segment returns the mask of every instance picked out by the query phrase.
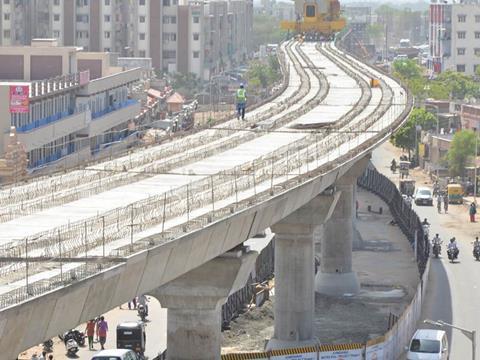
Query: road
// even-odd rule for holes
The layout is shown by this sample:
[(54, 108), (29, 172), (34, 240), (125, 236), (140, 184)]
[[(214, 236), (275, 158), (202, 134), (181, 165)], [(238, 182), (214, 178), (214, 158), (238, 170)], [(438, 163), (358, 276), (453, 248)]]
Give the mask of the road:
[[(431, 224), (430, 233), (433, 237), (437, 232), (445, 244), (442, 247), (442, 256), (438, 259), (431, 259), (431, 266), (429, 280), (427, 287), (427, 298), (422, 309), (422, 319), (441, 320), (471, 330), (480, 330), (477, 326), (480, 322), (480, 312), (478, 308), (480, 304), (479, 278), (480, 272), (480, 262), (475, 261), (472, 254), (472, 247), (471, 243), (476, 236), (480, 236), (480, 223), (470, 223), (468, 217), (468, 208), (464, 205), (450, 205), (448, 214), (442, 213), (438, 214), (436, 204), (432, 207), (422, 206), (414, 206), (418, 214), (422, 219), (426, 217)], [(446, 329), (450, 340), (450, 359), (471, 359), (471, 342), (459, 331)], [(393, 157), (398, 158), (398, 151), (390, 144), (385, 144), (373, 153), (372, 161), (379, 171), (389, 176), (398, 183), (398, 176), (392, 178), (389, 167)], [(446, 256), (446, 244), (451, 237), (456, 237), (460, 250), (459, 261), (453, 264), (449, 262)], [(417, 178), (417, 186), (425, 182), (425, 177)], [(418, 326), (424, 328), (429, 327), (422, 323)]]

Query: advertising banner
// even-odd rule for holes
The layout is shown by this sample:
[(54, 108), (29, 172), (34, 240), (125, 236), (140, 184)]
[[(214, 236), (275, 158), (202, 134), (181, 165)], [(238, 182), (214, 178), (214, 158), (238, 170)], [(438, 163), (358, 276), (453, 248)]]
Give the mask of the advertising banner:
[(342, 360), (353, 359), (360, 360), (363, 358), (362, 353), (364, 345), (362, 344), (347, 344), (343, 345), (326, 345), (320, 347), (320, 355), (319, 360)]
[(89, 83), (90, 79), (90, 72), (91, 71), (87, 70), (79, 73), (79, 84), (81, 85), (85, 85)]
[(384, 351), (383, 353), (384, 345), (384, 337), (380, 337), (380, 338), (375, 339), (367, 342), (366, 351), (366, 355), (365, 359), (368, 360), (377, 360), (384, 359)]
[(318, 353), (316, 347), (304, 347), (302, 348), (296, 348), (280, 350), (272, 350), (270, 353), (270, 359), (273, 360), (318, 360)]
[(10, 95), (10, 99), (9, 108), (10, 113), (29, 113), (29, 85), (11, 85), (9, 91)]

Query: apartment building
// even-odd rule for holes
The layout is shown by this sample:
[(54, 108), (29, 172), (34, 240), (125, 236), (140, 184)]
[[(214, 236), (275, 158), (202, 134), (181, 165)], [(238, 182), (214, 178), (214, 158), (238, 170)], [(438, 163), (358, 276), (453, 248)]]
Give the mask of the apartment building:
[(0, 158), (4, 157), (10, 131), (12, 126), (16, 128), (17, 138), (27, 152), (29, 161), (28, 166), (32, 171), (48, 165), (70, 166), (84, 160), (91, 159), (114, 147), (124, 146), (136, 136), (135, 121), (141, 111), (141, 103), (132, 95), (132, 89), (138, 85), (141, 77), (141, 69), (135, 68), (124, 71), (120, 68), (111, 67), (108, 53), (81, 52), (79, 47), (59, 47), (54, 39), (32, 40), (32, 46), (4, 46), (0, 48)]
[(460, 3), (445, 2), (433, 2), (430, 4), (429, 23), (429, 34), (430, 56), (428, 60), (428, 66), (432, 73), (438, 73), (447, 70), (452, 70), (465, 73), (472, 76), (480, 62), (480, 3), (464, 1)]
[(33, 38), (56, 38), (59, 44), (66, 46), (81, 46), (86, 51), (115, 52), (123, 56), (152, 58), (153, 67), (163, 72), (191, 72), (208, 81), (211, 73), (216, 73), (244, 59), (251, 50), (251, 42), (253, 22), (253, 0), (216, 0), (208, 1), (166, 0), (0, 0), (0, 45), (29, 45)]

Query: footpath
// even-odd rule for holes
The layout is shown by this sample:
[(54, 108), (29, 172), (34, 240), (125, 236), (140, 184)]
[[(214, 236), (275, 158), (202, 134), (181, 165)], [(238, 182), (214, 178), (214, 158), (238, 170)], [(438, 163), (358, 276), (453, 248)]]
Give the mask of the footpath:
[[(402, 313), (406, 306), (411, 302), (419, 282), (419, 276), (410, 244), (398, 227), (390, 224), (392, 216), (386, 203), (372, 193), (359, 189), (358, 193), (359, 207), (357, 225), (363, 244), (362, 249), (353, 252), (353, 266), (358, 275), (361, 286), (361, 293), (353, 297), (333, 298), (316, 294), (315, 327), (315, 335), (322, 344), (340, 344), (365, 341), (385, 333), (388, 329), (389, 322)], [(261, 307), (250, 310), (231, 323), (231, 329), (223, 333), (222, 353), (254, 351), (263, 351), (266, 342), (273, 334), (273, 310), (275, 298), (273, 289), (271, 298)], [(382, 214), (367, 211), (369, 204), (376, 212), (382, 206)]]

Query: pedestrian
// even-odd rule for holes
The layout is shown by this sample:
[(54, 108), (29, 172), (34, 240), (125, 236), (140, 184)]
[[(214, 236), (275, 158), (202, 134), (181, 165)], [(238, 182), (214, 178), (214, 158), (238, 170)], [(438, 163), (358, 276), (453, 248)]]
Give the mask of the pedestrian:
[(137, 307), (137, 297), (135, 297), (132, 299), (133, 307), (135, 310)]
[(448, 207), (449, 203), (448, 194), (444, 194), (443, 198), (444, 204), (444, 208), (446, 214), (448, 211)]
[(95, 325), (96, 341), (98, 344), (99, 340), (99, 327), (100, 317), (98, 317), (100, 316), (96, 317), (95, 321)]
[(88, 338), (89, 350), (94, 350), (93, 346), (93, 342), (95, 331), (96, 324), (94, 319), (92, 319), (87, 322), (85, 332)]
[(471, 222), (475, 222), (475, 215), (477, 211), (476, 208), (476, 204), (473, 202), (472, 202), (469, 209), (470, 221)]
[(437, 197), (437, 207), (438, 213), (441, 213), (441, 209), (443, 201), (443, 198), (440, 192)]
[(246, 91), (244, 87), (244, 84), (240, 84), (240, 86), (236, 93), (237, 116), (238, 121), (241, 118), (243, 121), (245, 118), (245, 112), (247, 97)]
[(39, 358), (39, 360), (46, 360), (46, 353), (47, 355), (46, 351), (42, 351), (42, 353)]
[(106, 340), (108, 329), (108, 324), (105, 320), (103, 316), (101, 316), (98, 325), (98, 332), (101, 348), (103, 351), (104, 349), (104, 347)]

